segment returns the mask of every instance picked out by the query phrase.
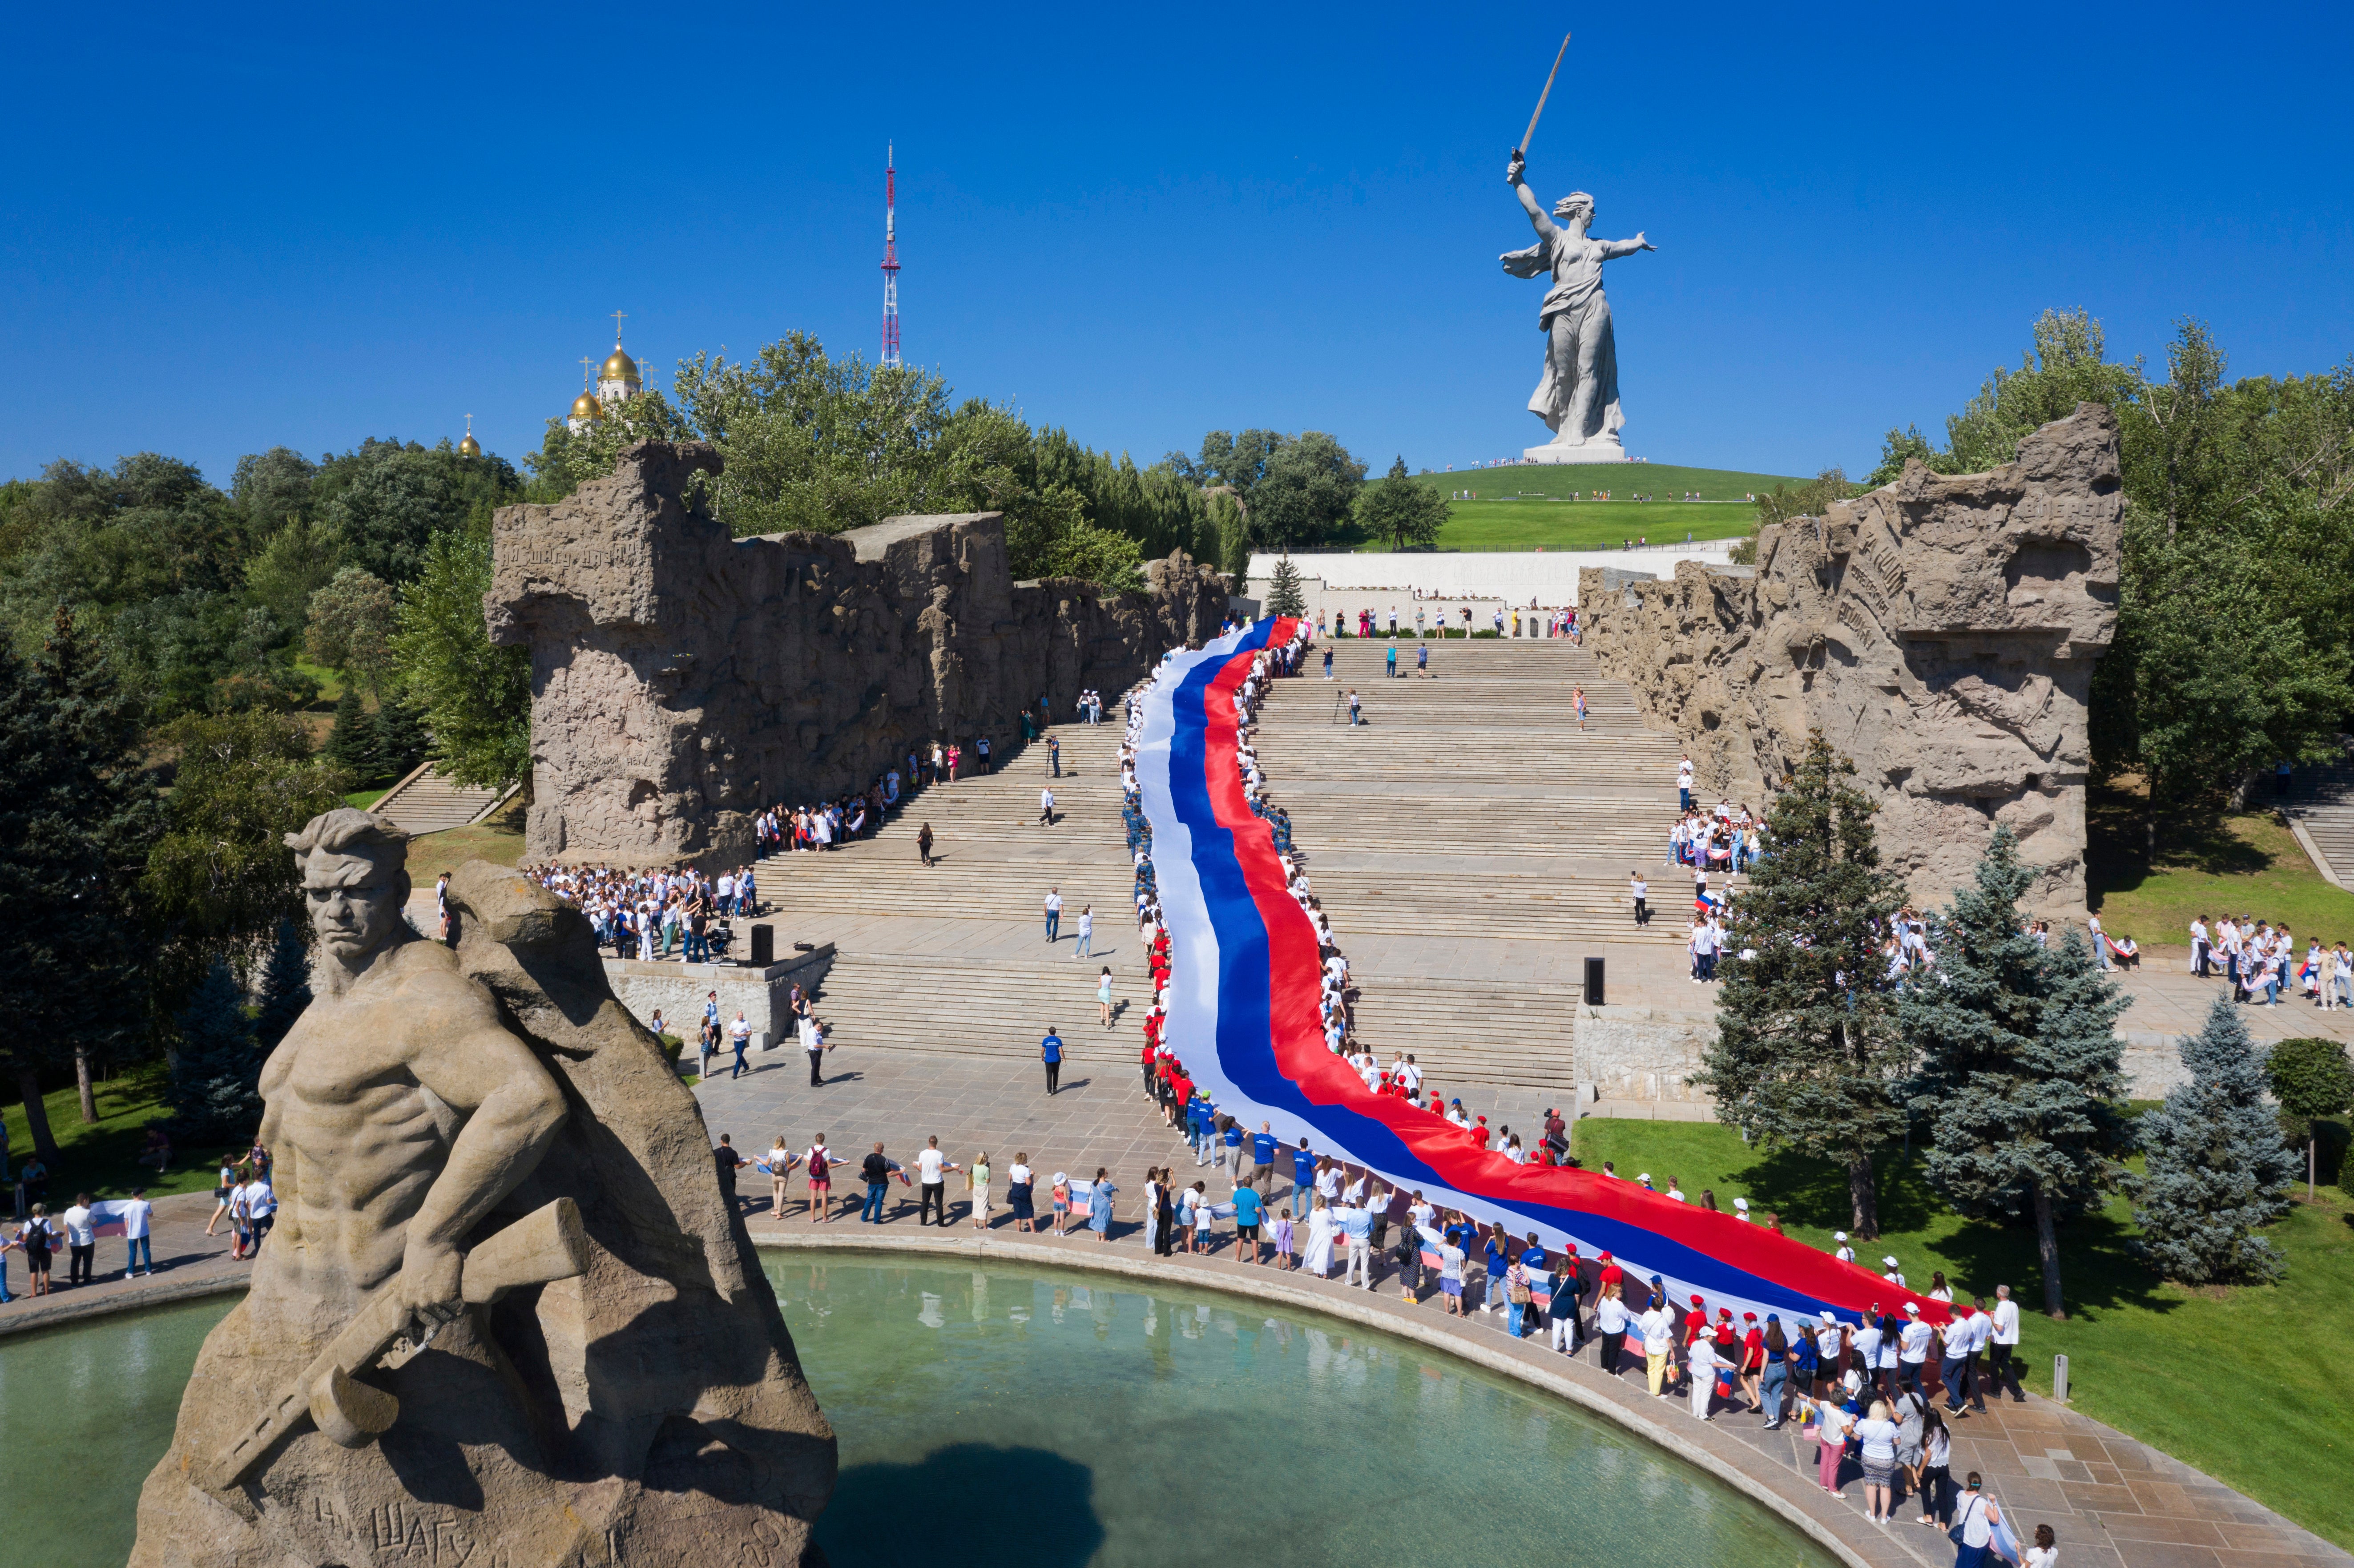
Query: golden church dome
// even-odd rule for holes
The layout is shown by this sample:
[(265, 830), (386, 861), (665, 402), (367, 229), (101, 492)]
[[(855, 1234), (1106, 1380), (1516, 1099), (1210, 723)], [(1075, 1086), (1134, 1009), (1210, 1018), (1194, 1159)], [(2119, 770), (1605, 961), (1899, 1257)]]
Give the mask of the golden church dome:
[(583, 392), (571, 406), (569, 416), (570, 419), (594, 421), (602, 419), (606, 414), (603, 407), (592, 393)]
[(469, 458), (477, 458), (481, 456), (481, 447), (470, 431), (462, 439), (457, 449), (461, 455)]
[(598, 373), (599, 382), (618, 381), (633, 383), (641, 381), (638, 367), (627, 354), (618, 344), (611, 355), (604, 361)]

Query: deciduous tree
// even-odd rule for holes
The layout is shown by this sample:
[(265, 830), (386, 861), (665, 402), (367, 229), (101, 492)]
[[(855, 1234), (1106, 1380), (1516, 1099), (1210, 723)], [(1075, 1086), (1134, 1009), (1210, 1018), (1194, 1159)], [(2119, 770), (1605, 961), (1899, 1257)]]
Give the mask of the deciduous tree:
[(1414, 480), (1400, 455), (1383, 480), (1363, 488), (1355, 502), (1358, 523), (1372, 536), (1387, 542), (1396, 550), (1432, 548), (1450, 513), (1450, 504), (1435, 487)]
[[(2306, 1036), (2280, 1041), (2270, 1049), (2264, 1063), (2265, 1077), (2284, 1113), (2304, 1123), (2308, 1153), (2308, 1200), (2314, 1195), (2317, 1138), (2312, 1124), (2316, 1119), (2342, 1114), (2354, 1107), (2354, 1064), (2349, 1064), (2347, 1048), (2336, 1040)], [(2324, 985), (2334, 983), (2325, 977)]]
[(491, 645), (483, 616), (482, 599), (491, 583), (491, 546), (486, 535), (455, 531), (439, 535), (429, 543), (419, 577), (401, 593), (398, 631), (392, 641), (400, 694), (420, 712), (430, 736), (437, 771), (469, 788), (501, 789), (520, 781), (527, 802), (530, 797), (530, 667), (528, 649)]

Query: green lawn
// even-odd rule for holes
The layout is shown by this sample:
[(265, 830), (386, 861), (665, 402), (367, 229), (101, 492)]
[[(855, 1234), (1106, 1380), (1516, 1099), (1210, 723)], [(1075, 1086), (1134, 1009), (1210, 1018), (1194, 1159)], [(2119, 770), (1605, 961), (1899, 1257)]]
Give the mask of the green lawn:
[(2354, 895), (2324, 881), (2286, 829), (2263, 810), (2224, 816), (2196, 825), (2161, 824), (2154, 865), (2138, 793), (2127, 789), (2094, 789), (2088, 800), (2088, 874), (2090, 902), (2111, 935), (2131, 935), (2145, 945), (2188, 946), (2188, 925), (2194, 916), (2249, 915), (2277, 923), (2285, 920), (2298, 938), (2354, 941)]
[[(1749, 531), (1755, 512), (1744, 498), (1794, 481), (1778, 476), (1659, 464), (1631, 464), (1603, 467), (1512, 468), (1416, 476), (1447, 496), (1468, 493), (1473, 499), (1451, 501), (1451, 515), (1437, 542), (1440, 550), (1593, 550), (1617, 547), (1629, 538), (1644, 537), (1655, 544), (1738, 536)], [(1387, 546), (1369, 542), (1359, 547), (1378, 551)], [(1596, 490), (1608, 492), (1610, 500), (1593, 499)], [(1695, 503), (1681, 499), (1689, 493), (1702, 498)]]
[(389, 790), (386, 788), (373, 788), (349, 792), (345, 797), (347, 804), (354, 808), (365, 810), (372, 807)]
[(522, 855), (525, 810), (519, 801), (481, 823), (423, 835), (411, 842), (408, 861), (411, 876), (419, 887), (430, 884), (442, 869), (453, 869), (467, 861), (479, 859), (501, 866), (516, 866)]
[[(1926, 1288), (1932, 1270), (1942, 1268), (1960, 1291), (1986, 1294), (2006, 1282), (2024, 1305), (2022, 1351), (2033, 1373), (2030, 1386), (2048, 1394), (2054, 1353), (2070, 1356), (2073, 1406), (2211, 1474), (2341, 1546), (2354, 1548), (2354, 1455), (2332, 1374), (2335, 1324), (2354, 1295), (2354, 1208), (2342, 1190), (2327, 1186), (2271, 1232), (2290, 1262), (2284, 1283), (2271, 1287), (2196, 1291), (2163, 1283), (2132, 1257), (2130, 1206), (2122, 1199), (2063, 1229), (2065, 1322), (2041, 1317), (2041, 1285), (2031, 1229), (1962, 1221), (1918, 1179), (1918, 1167), (1893, 1159), (1882, 1168), (1882, 1241), (1858, 1247), (1867, 1262), (1893, 1254), (1914, 1288)], [(1844, 1173), (1829, 1164), (1787, 1154), (1757, 1155), (1720, 1125), (1591, 1118), (1576, 1124), (1573, 1150), (1589, 1170), (1610, 1159), (1626, 1178), (1649, 1171), (1662, 1191), (1672, 1175), (1693, 1201), (1710, 1188), (1723, 1207), (1744, 1196), (1757, 1216), (1776, 1211), (1790, 1236), (1826, 1249), (1850, 1218)]]
[[(175, 1149), (171, 1165), (160, 1179), (151, 1167), (135, 1165), (149, 1124), (171, 1115), (164, 1096), (169, 1082), (164, 1067), (160, 1063), (147, 1065), (96, 1086), (99, 1122), (81, 1121), (77, 1090), (70, 1086), (48, 1094), (43, 1100), (50, 1128), (59, 1145), (61, 1159), (51, 1170), (51, 1209), (56, 1213), (83, 1190), (100, 1197), (126, 1196), (134, 1186), (144, 1186), (151, 1196), (211, 1189), (218, 1168), (212, 1160), (224, 1150), (208, 1147)], [(33, 1147), (24, 1105), (18, 1100), (6, 1106), (4, 1113), (10, 1141), (11, 1173), (32, 1154)]]

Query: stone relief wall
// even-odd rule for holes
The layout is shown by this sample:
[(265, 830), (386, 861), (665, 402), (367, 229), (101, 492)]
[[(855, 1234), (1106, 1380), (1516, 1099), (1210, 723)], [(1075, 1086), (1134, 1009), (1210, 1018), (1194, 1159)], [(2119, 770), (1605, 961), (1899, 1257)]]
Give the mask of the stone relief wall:
[(1213, 637), (1227, 608), (1227, 581), (1180, 552), (1148, 566), (1148, 592), (1117, 594), (1075, 579), (1014, 582), (999, 514), (901, 517), (837, 535), (795, 533), (737, 540), (683, 499), (690, 477), (720, 466), (709, 446), (646, 441), (625, 452), (613, 475), (586, 484), (562, 503), (504, 508), (493, 521), (494, 574), (484, 605), (493, 642), (532, 650), (534, 800), (526, 828), (526, 854), (619, 863), (740, 863), (752, 855), (752, 814), (776, 800), (808, 801), (865, 784), (914, 745), (990, 735), (1002, 754), (1016, 736), (1018, 710), (1046, 696), (1060, 717), (1088, 686), (1112, 696), (1150, 671), (1167, 650)]
[(1914, 462), (1893, 484), (1829, 508), (1828, 516), (1763, 528), (1755, 572), (1681, 563), (1671, 582), (1582, 582), (1585, 643), (1608, 674), (1631, 683), (1649, 717), (1686, 740), (1704, 789), (1753, 798), (1787, 776), (1815, 727), (1857, 763), (1860, 781), (1883, 807), (1876, 826), (1882, 853), (1921, 901), (1942, 905), (1968, 877), (1996, 821), (2010, 824), (2040, 876), (2027, 901), (2047, 917), (2084, 916), (2088, 699), (2094, 670), (2114, 634), (2123, 519), (2116, 424), (2105, 408), (2086, 403), (2021, 441), (2015, 462), (1985, 474), (1943, 477)]

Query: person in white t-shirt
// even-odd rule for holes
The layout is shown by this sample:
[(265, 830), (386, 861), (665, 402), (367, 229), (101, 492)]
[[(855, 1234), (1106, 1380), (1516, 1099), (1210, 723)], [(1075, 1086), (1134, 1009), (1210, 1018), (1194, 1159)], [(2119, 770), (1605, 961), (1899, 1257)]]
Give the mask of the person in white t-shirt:
[(2020, 1360), (2017, 1350), (2020, 1340), (2019, 1307), (2007, 1285), (1996, 1286), (1996, 1302), (1988, 1315), (1990, 1329), (1990, 1352), (1988, 1361), (1988, 1377), (1998, 1400), (2007, 1387), (2013, 1403), (2025, 1403), (2020, 1382)]
[(928, 1139), (928, 1146), (917, 1158), (920, 1194), (918, 1226), (922, 1225), (925, 1214), (937, 1208), (938, 1227), (945, 1228), (948, 1224), (945, 1197), (945, 1176), (947, 1172), (960, 1170), (960, 1166), (947, 1160), (938, 1148), (937, 1135)]
[(1856, 1254), (1849, 1243), (1848, 1234), (1843, 1231), (1838, 1231), (1833, 1234), (1837, 1245), (1834, 1256), (1840, 1261), (1851, 1263), (1855, 1260)]
[(1672, 1395), (1663, 1391), (1674, 1340), (1673, 1318), (1665, 1304), (1665, 1297), (1655, 1290), (1652, 1306), (1635, 1319), (1635, 1325), (1642, 1334), (1646, 1359), (1649, 1389), (1655, 1398), (1671, 1399)]
[(95, 1244), (95, 1219), (89, 1193), (81, 1193), (60, 1217), (65, 1230), (69, 1254), (69, 1285), (73, 1286), (91, 1283), (91, 1267)]
[(1920, 1393), (1925, 1363), (1935, 1334), (1931, 1326), (1922, 1319), (1918, 1303), (1907, 1301), (1903, 1308), (1907, 1319), (1899, 1332), (1899, 1382), (1901, 1386), (1916, 1394)]
[[(127, 1247), (125, 1278), (133, 1277), (134, 1273), (151, 1275), (154, 1271), (151, 1237), (153, 1205), (146, 1200), (143, 1188), (133, 1190), (131, 1199), (118, 1206), (117, 1213), (123, 1223)], [(275, 1212), (275, 1201), (266, 1183), (257, 1178), (251, 1186), (259, 1188), (268, 1200), (263, 1214)], [(257, 1218), (254, 1243), (257, 1251), (267, 1226), (266, 1218)]]

